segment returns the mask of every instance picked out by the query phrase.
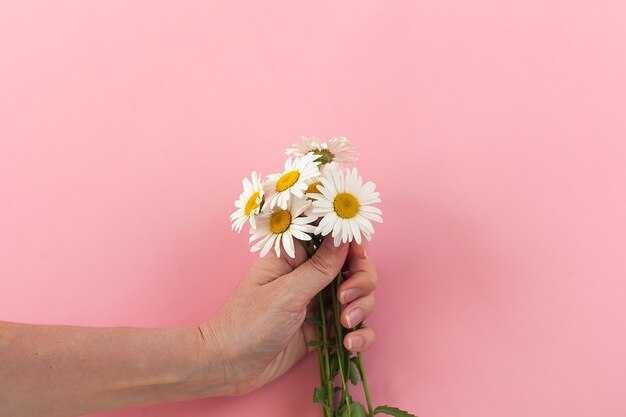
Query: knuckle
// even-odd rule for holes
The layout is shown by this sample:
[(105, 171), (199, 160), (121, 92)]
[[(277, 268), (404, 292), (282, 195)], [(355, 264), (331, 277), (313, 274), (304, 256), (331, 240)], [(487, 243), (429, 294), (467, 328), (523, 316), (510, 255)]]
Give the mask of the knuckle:
[(369, 311), (370, 313), (374, 311), (376, 306), (376, 299), (374, 293), (372, 293), (370, 294)]
[(326, 259), (316, 254), (310, 258), (309, 262), (312, 267), (318, 272), (322, 275), (326, 276), (330, 275), (334, 275), (334, 266)]
[(375, 289), (377, 288), (379, 282), (379, 278), (377, 272), (373, 271), (375, 272), (372, 272), (370, 280), (371, 280), (372, 288)]
[(362, 290), (366, 294), (372, 293), (378, 286), (378, 275), (374, 272), (361, 272), (357, 275), (355, 275), (356, 280), (355, 280), (357, 284)]

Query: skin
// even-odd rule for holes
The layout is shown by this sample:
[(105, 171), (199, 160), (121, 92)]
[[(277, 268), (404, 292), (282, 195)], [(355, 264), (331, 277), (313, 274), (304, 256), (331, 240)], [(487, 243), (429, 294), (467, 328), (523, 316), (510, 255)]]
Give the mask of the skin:
[[(315, 328), (303, 319), (314, 310), (316, 294), (331, 282), (342, 268), (348, 278), (336, 291), (343, 308), (340, 320), (344, 327), (351, 328), (371, 314), (375, 306), (374, 292), (377, 282), (377, 274), (363, 247), (353, 243), (335, 248), (331, 239), (327, 239), (310, 260), (301, 246), (296, 244), (296, 259), (285, 257), (277, 258), (272, 252), (256, 261), (244, 281), (238, 286), (215, 316), (196, 326), (176, 328), (92, 327), (0, 322), (0, 417), (73, 416), (128, 407), (219, 396), (234, 396), (248, 393), (281, 376), (313, 349), (306, 346), (306, 341), (315, 340)], [(368, 349), (375, 339), (372, 328), (365, 327), (347, 334), (343, 342), (347, 349), (357, 353)]]

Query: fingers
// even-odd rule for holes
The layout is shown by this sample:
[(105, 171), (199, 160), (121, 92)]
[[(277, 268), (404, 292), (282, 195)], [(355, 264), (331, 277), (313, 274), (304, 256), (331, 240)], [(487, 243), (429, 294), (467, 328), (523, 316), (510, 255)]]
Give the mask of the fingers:
[(337, 290), (337, 297), (342, 304), (349, 303), (357, 298), (366, 296), (371, 293), (376, 289), (378, 282), (378, 276), (373, 263), (371, 259), (359, 256), (359, 251), (363, 251), (361, 245), (357, 245), (353, 241), (350, 246), (350, 251), (348, 257), (347, 267), (349, 271), (348, 278), (341, 284)]
[(367, 259), (368, 257), (366, 247), (366, 240), (365, 242), (364, 240), (362, 244), (357, 244), (357, 242), (356, 241), (352, 241), (350, 245), (350, 252), (349, 256), (353, 255), (361, 259)]
[[(340, 315), (340, 321), (345, 328), (351, 328), (358, 325), (375, 310), (375, 298), (374, 291), (377, 287), (378, 277), (373, 262), (368, 257), (364, 246), (351, 242), (346, 266), (349, 271), (348, 278), (337, 288), (337, 297), (342, 304), (347, 304)], [(369, 348), (375, 340), (374, 331), (370, 328), (364, 327), (347, 334), (344, 339), (344, 345), (349, 351), (360, 352)]]
[(299, 242), (295, 242), (295, 257), (293, 258), (284, 255), (278, 258), (273, 250), (269, 251), (264, 257), (259, 257), (255, 262), (249, 272), (247, 279), (250, 282), (257, 285), (264, 285), (282, 276), (291, 272), (306, 261), (308, 257), (305, 250)]
[(372, 328), (364, 327), (360, 329), (349, 333), (345, 336), (344, 340), (344, 344), (345, 348), (353, 352), (361, 352), (368, 349), (374, 342), (375, 338), (375, 334)]
[(301, 265), (291, 272), (277, 279), (275, 283), (281, 286), (295, 303), (297, 308), (302, 308), (306, 306), (312, 298), (332, 281), (341, 269), (346, 259), (348, 252), (348, 245), (334, 246), (333, 239), (327, 237), (313, 256)]
[(373, 312), (375, 307), (375, 298), (374, 293), (371, 293), (366, 296), (359, 298), (345, 307), (340, 316), (340, 320), (344, 328), (352, 328), (361, 322)]

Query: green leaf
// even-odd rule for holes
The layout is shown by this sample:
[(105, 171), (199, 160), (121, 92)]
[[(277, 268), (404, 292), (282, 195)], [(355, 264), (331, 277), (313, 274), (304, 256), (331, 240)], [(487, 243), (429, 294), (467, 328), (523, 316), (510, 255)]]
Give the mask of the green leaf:
[(351, 358), (349, 362), (349, 378), (350, 382), (354, 385), (358, 385), (360, 378), (360, 374), (356, 360), (358, 358), (354, 357), (356, 358)]
[(322, 346), (325, 344), (318, 342), (320, 341), (309, 341), (305, 344), (308, 346), (313, 347)]
[(322, 323), (321, 322), (321, 321), (318, 317), (314, 316), (307, 316), (306, 318), (305, 316), (304, 322), (308, 322), (318, 324)]
[(348, 408), (345, 404), (339, 409), (337, 413), (337, 417), (349, 417), (347, 416), (355, 417), (367, 417), (367, 413), (365, 409), (361, 404), (357, 402), (352, 402), (354, 403), (350, 403), (350, 409), (349, 407), (350, 415), (348, 412)]
[(396, 417), (417, 417), (417, 416), (408, 412), (395, 407), (385, 406), (377, 406), (373, 411), (374, 415), (379, 414), (383, 414), (390, 415)]
[(323, 404), (326, 400), (326, 391), (322, 388), (324, 387), (316, 387), (314, 388), (313, 401), (314, 403), (318, 403)]

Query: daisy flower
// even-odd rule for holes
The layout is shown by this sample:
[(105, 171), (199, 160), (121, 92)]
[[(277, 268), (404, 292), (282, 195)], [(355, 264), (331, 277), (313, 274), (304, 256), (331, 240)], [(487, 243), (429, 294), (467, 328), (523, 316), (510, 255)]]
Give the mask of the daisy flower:
[(311, 240), (311, 236), (306, 233), (313, 233), (315, 226), (308, 224), (317, 219), (317, 216), (309, 216), (299, 217), (307, 208), (312, 202), (300, 199), (293, 199), (288, 202), (288, 206), (284, 208), (277, 207), (268, 213), (261, 214), (258, 218), (256, 230), (250, 230), (251, 235), (249, 241), (251, 242), (258, 240), (251, 248), (251, 253), (261, 249), (260, 257), (264, 257), (273, 247), (277, 256), (280, 257), (281, 245), (290, 257), (295, 258), (294, 238), (305, 241)]
[(344, 137), (333, 137), (328, 142), (322, 143), (314, 136), (310, 138), (302, 137), (302, 142), (293, 144), (292, 147), (286, 150), (286, 155), (291, 155), (300, 156), (312, 152), (321, 156), (319, 160), (323, 165), (330, 162), (347, 163), (353, 162), (358, 159), (359, 155), (354, 149), (353, 144)]
[(254, 170), (251, 174), (251, 180), (244, 178), (242, 182), (244, 190), (237, 201), (234, 203), (237, 208), (238, 209), (229, 216), (232, 222), (231, 229), (235, 230), (239, 233), (248, 219), (253, 229), (256, 227), (255, 220), (255, 216), (259, 214), (264, 195), (263, 183), (260, 176)]
[(380, 202), (379, 193), (375, 191), (375, 185), (372, 181), (362, 185), (362, 180), (355, 167), (351, 170), (335, 172), (327, 178), (321, 178), (322, 185), (318, 186), (319, 194), (309, 194), (313, 201), (312, 214), (322, 217), (314, 233), (325, 236), (332, 232), (335, 246), (354, 240), (361, 245), (361, 234), (369, 241), (374, 231), (371, 221), (382, 222), (381, 210), (371, 204)]
[[(308, 181), (308, 185), (305, 191), (305, 196), (307, 200), (312, 201), (315, 199), (310, 195), (316, 193), (320, 193), (318, 186), (322, 185), (321, 178), (328, 178), (334, 173), (340, 172), (342, 170), (336, 162), (330, 162), (330, 163), (322, 165), (320, 169), (320, 176), (312, 179)], [(319, 217), (312, 212), (313, 208), (312, 204), (305, 210), (304, 215), (308, 216), (312, 216)]]
[(269, 208), (272, 209), (277, 206), (281, 208), (286, 209), (292, 195), (299, 198), (304, 198), (304, 192), (308, 187), (307, 182), (321, 174), (317, 166), (321, 163), (317, 160), (320, 156), (310, 153), (303, 156), (292, 159), (288, 158), (285, 163), (283, 173), (269, 175), (266, 182), (265, 191), (269, 193), (273, 193), (268, 200)]
[(320, 166), (320, 176), (310, 179), (307, 183), (307, 188), (304, 193), (308, 200), (313, 200), (308, 194), (313, 193), (319, 193), (318, 186), (322, 185), (321, 178), (328, 178), (333, 172), (337, 172), (341, 170), (338, 164), (334, 162), (328, 163)]

